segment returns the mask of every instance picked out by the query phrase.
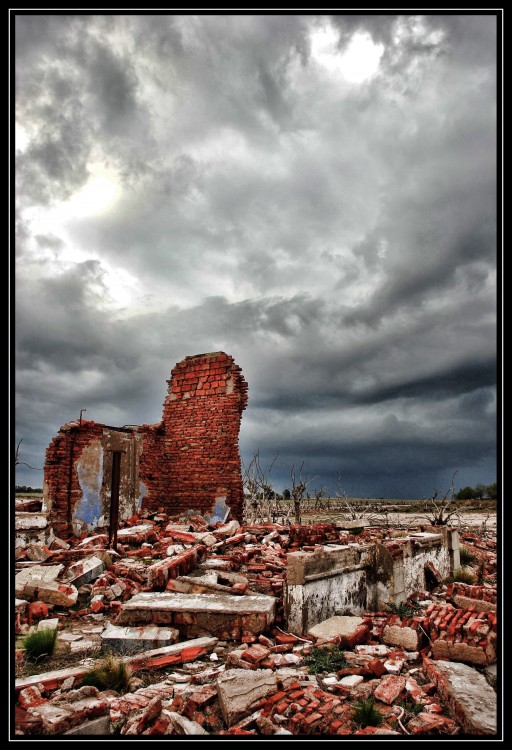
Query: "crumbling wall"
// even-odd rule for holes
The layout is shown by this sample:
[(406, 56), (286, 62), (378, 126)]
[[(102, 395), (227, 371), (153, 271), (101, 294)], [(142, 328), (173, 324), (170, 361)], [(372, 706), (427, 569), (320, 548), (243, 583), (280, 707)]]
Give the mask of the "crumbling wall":
[(241, 518), (243, 510), (243, 490), (238, 442), (241, 415), (247, 404), (247, 384), (233, 358), (221, 351), (188, 357), (177, 365), (172, 371), (161, 424), (116, 428), (86, 420), (71, 422), (63, 426), (48, 448), (46, 454), (44, 488), (44, 509), (48, 511), (50, 523), (58, 535), (65, 536), (109, 525), (110, 497), (112, 482), (112, 454), (117, 451), (121, 453), (121, 465), (119, 499), (119, 520), (129, 518), (141, 507), (155, 510), (161, 507), (173, 514), (190, 510), (213, 517), (215, 508), (229, 507), (234, 517)]
[(44, 487), (44, 497), (50, 523), (58, 536), (66, 536), (90, 531), (98, 527), (108, 526), (109, 520), (112, 471), (112, 451), (121, 452), (119, 503), (119, 519), (125, 519), (133, 515), (141, 500), (138, 488), (138, 467), (141, 439), (134, 430), (114, 428), (84, 420), (80, 422), (71, 422), (63, 426), (46, 451)]
[(192, 510), (211, 515), (218, 499), (223, 498), (235, 517), (241, 518), (243, 507), (243, 490), (238, 443), (241, 415), (247, 404), (247, 384), (233, 358), (222, 351), (187, 357), (172, 370), (168, 393), (164, 403), (161, 463), (159, 472), (155, 472), (154, 463), (155, 449), (150, 450), (145, 446), (142, 456), (141, 475), (147, 489), (142, 506), (155, 509), (161, 505), (173, 512)]
[(284, 604), (288, 628), (293, 632), (305, 634), (314, 625), (334, 615), (352, 614), (358, 615), (368, 610), (381, 611), (387, 603), (404, 601), (412, 592), (426, 590), (426, 570), (433, 571), (441, 581), (453, 570), (453, 550), (458, 551), (458, 532), (447, 530), (442, 533), (422, 533), (412, 534), (407, 538), (379, 544), (359, 545), (327, 545), (312, 552), (292, 552), (287, 555), (287, 573)]
[(313, 552), (295, 552), (287, 554), (287, 576), (284, 605), (288, 628), (294, 633), (306, 633), (314, 625), (334, 615), (347, 613), (360, 614), (367, 608), (367, 570), (371, 563), (373, 548), (369, 546), (330, 545), (329, 547), (318, 548)]

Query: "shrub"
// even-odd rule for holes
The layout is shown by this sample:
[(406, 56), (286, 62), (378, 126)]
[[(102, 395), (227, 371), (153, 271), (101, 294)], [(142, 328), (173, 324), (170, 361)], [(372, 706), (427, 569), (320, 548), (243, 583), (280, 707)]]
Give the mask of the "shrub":
[(312, 674), (323, 672), (334, 672), (349, 666), (344, 658), (343, 653), (337, 645), (334, 648), (320, 647), (313, 646), (309, 654), (304, 659), (303, 663), (308, 667), (308, 671)]
[(23, 647), (29, 660), (34, 661), (50, 657), (54, 652), (58, 630), (55, 628), (43, 628), (45, 629), (35, 631), (26, 636), (23, 642)]
[(458, 567), (454, 572), (452, 576), (453, 582), (459, 582), (469, 584), (474, 584), (474, 576), (467, 570), (463, 567)]
[(476, 559), (475, 555), (470, 551), (470, 549), (464, 546), (460, 546), (460, 564), (464, 567), (473, 563)]
[(118, 692), (126, 692), (129, 688), (128, 684), (131, 676), (131, 670), (127, 664), (120, 658), (112, 655), (108, 655), (86, 673), (83, 678), (82, 685), (88, 685), (96, 687), (100, 690), (114, 690)]
[(353, 721), (359, 726), (363, 728), (369, 726), (376, 727), (383, 723), (384, 717), (375, 707), (374, 702), (374, 698), (370, 696), (370, 698), (357, 701), (354, 705), (355, 712)]

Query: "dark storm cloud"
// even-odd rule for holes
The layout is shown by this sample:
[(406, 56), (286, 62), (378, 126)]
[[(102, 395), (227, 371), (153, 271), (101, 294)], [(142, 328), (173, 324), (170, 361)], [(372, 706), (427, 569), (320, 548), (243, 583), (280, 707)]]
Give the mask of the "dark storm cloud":
[[(400, 496), (426, 494), (460, 468), (464, 484), (495, 480), (495, 415), (496, 113), (495, 18), (488, 16), (408, 16), (271, 16), (21, 16), (16, 19), (16, 111), (23, 133), (16, 161), (18, 196), (16, 315), (17, 375), (17, 430), (30, 464), (42, 466), (44, 450), (57, 428), (86, 408), (88, 418), (111, 424), (158, 422), (170, 368), (188, 354), (222, 349), (235, 356), (249, 383), (249, 407), (242, 422), (241, 447), (246, 461), (258, 447), (269, 462), (278, 450), (275, 481), (287, 483), (290, 465), (304, 460), (308, 472), (327, 484), (341, 470), (350, 493)], [(51, 210), (84, 186), (98, 163), (115, 173), (120, 195), (106, 211), (63, 217)], [(356, 85), (345, 82), (332, 60), (337, 51), (342, 56), (359, 30), (384, 47), (377, 75)], [(315, 47), (318, 31), (332, 23), (334, 43), (325, 66)], [(30, 473), (17, 476), (19, 483), (34, 481)]]

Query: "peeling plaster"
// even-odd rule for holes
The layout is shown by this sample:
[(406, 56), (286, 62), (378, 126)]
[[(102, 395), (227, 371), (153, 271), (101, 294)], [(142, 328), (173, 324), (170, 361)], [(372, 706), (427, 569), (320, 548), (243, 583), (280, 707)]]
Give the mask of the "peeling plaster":
[(99, 520), (102, 515), (102, 501), (101, 492), (103, 481), (103, 448), (100, 440), (94, 440), (83, 451), (75, 466), (80, 487), (82, 491), (82, 496), (73, 513), (73, 522), (90, 529), (98, 526)]

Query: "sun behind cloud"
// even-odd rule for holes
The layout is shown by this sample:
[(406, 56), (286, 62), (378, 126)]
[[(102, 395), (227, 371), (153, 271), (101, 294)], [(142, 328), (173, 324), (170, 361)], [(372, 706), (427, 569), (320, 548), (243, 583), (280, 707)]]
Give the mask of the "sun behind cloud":
[(103, 213), (113, 206), (119, 198), (121, 194), (121, 188), (115, 171), (100, 165), (92, 165), (89, 170), (91, 175), (87, 183), (68, 200), (65, 205), (65, 210), (70, 216), (83, 217), (97, 215)]
[(368, 32), (356, 32), (352, 37), (345, 51), (341, 51), (338, 46), (339, 37), (337, 32), (331, 24), (327, 24), (311, 33), (311, 49), (313, 58), (325, 69), (331, 74), (336, 75), (340, 74), (348, 81), (352, 83), (362, 83), (376, 73), (384, 48), (382, 44), (375, 44)]

